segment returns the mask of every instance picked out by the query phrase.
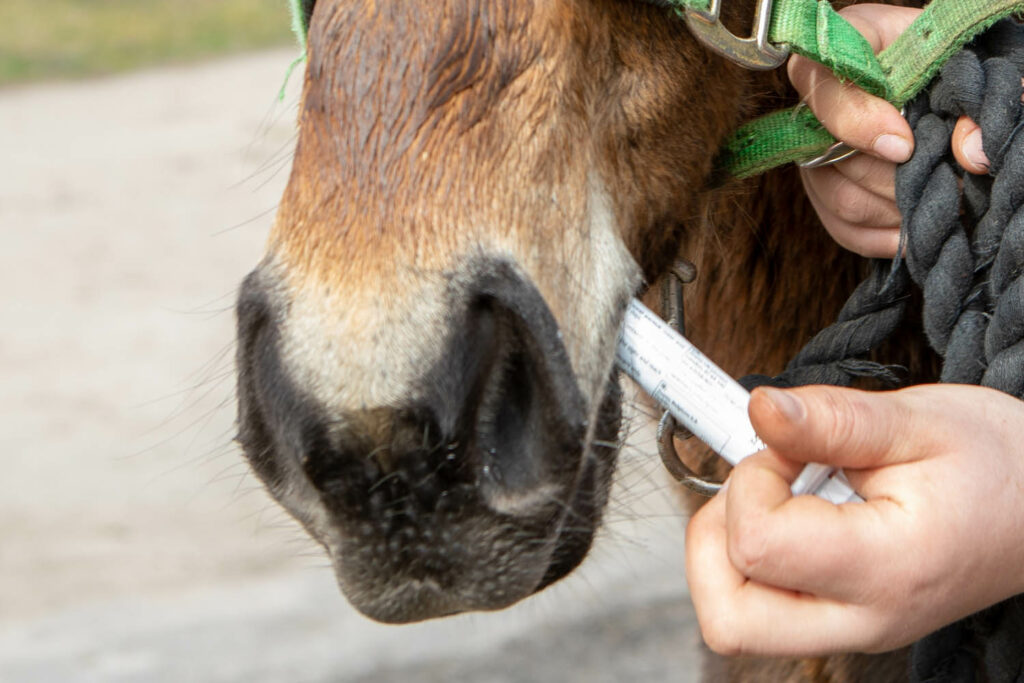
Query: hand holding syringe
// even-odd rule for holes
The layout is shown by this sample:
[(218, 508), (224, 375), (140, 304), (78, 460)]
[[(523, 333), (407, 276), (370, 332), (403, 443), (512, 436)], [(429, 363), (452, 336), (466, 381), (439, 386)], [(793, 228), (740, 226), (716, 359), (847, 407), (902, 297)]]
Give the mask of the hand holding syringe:
[[(674, 418), (733, 465), (765, 447), (754, 431), (747, 414), (749, 393), (726, 373), (716, 366), (695, 347), (636, 299), (628, 305), (616, 355), (617, 365), (672, 414)], [(822, 465), (811, 464), (806, 466), (790, 487), (794, 495), (812, 493), (834, 503), (862, 502), (841, 472)]]

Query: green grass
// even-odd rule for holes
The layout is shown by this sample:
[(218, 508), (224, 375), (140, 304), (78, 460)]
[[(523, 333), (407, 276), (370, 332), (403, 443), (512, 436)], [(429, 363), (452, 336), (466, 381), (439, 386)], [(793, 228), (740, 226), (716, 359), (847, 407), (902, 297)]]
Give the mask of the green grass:
[(0, 86), (39, 79), (81, 77), (170, 62), (188, 61), (225, 53), (275, 45), (286, 45), (292, 40), (287, 0), (0, 0)]

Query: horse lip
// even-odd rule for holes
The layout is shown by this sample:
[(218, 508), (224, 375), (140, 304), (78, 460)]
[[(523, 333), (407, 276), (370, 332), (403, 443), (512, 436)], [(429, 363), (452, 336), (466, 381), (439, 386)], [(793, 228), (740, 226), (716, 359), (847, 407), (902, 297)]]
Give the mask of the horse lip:
[[(451, 594), (431, 579), (407, 579), (365, 600), (358, 594), (349, 596), (350, 601), (362, 614), (381, 623), (394, 624), (410, 623), (430, 618), (438, 618), (466, 611)], [(344, 591), (345, 582), (338, 580)]]

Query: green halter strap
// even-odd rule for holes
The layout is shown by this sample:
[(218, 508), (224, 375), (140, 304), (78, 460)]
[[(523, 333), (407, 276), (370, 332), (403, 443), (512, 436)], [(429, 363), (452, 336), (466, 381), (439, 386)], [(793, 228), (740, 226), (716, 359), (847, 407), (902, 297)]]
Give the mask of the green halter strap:
[[(1024, 10), (1022, 0), (934, 0), (906, 31), (888, 48), (876, 57), (866, 39), (824, 0), (774, 0), (767, 26), (767, 43), (774, 48), (788, 49), (827, 66), (842, 80), (853, 82), (868, 92), (883, 98), (900, 107), (915, 96), (932, 78), (948, 59), (972, 39), (1000, 19)], [(741, 178), (754, 175), (785, 163), (814, 158), (836, 141), (805, 106), (771, 113), (741, 127), (720, 151), (717, 164), (721, 173)], [(667, 0), (684, 18), (699, 13), (712, 11), (712, 0)]]
[(308, 18), (302, 0), (288, 0), (291, 14), (291, 28), (300, 46), (304, 53), (307, 45), (308, 31)]

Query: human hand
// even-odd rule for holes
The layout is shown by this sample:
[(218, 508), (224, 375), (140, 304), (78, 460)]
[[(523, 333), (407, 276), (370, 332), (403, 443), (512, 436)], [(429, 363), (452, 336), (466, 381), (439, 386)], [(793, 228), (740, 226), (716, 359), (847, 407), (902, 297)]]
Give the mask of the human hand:
[[(740, 463), (730, 475), (727, 487), (698, 511), (687, 528), (686, 575), (704, 638), (711, 650), (728, 655), (815, 656), (844, 651), (880, 652), (908, 644), (949, 623), (1024, 590), (1024, 443), (1019, 434), (1024, 421), (1024, 402), (990, 389), (964, 385), (925, 385), (894, 392), (865, 392), (818, 385), (791, 390), (756, 389), (748, 409), (755, 428), (768, 447)], [(813, 496), (791, 496), (789, 484), (808, 461), (840, 466), (866, 502), (838, 506)]]
[[(828, 167), (801, 170), (804, 186), (813, 205), (827, 230), (841, 246), (867, 257), (893, 257), (898, 249), (900, 216), (895, 201), (894, 177), (896, 165), (910, 159), (914, 144), (911, 129), (898, 110), (886, 101), (868, 94), (851, 83), (841, 83), (828, 68), (795, 54), (788, 62), (789, 79), (815, 115), (834, 136), (864, 153)], [(889, 46), (914, 20), (922, 10), (871, 4), (850, 6), (840, 13), (869, 40), (876, 53)], [(953, 150), (958, 163), (970, 173), (988, 172), (988, 160), (982, 149), (980, 128), (964, 116), (958, 123), (953, 135)]]

